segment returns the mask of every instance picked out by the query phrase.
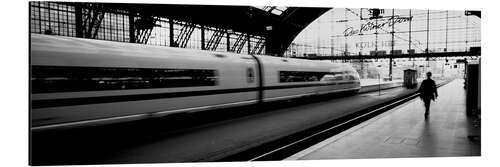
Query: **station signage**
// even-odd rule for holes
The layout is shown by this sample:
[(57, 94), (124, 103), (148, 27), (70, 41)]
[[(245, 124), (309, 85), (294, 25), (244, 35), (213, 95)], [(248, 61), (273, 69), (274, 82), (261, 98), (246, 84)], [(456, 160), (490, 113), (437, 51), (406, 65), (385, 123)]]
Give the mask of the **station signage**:
[(361, 33), (370, 31), (386, 27), (390, 27), (394, 24), (403, 23), (408, 22), (412, 20), (413, 16), (409, 17), (393, 16), (395, 17), (390, 17), (385, 19), (383, 18), (375, 20), (377, 21), (371, 20), (363, 24), (361, 24), (360, 28), (354, 28), (353, 26), (346, 28), (343, 32), (345, 36), (349, 36), (361, 34)]
[[(377, 44), (377, 42), (375, 41), (370, 41), (368, 42), (357, 42), (355, 45), (356, 48), (375, 48), (375, 47)], [(393, 43), (393, 41), (379, 41), (378, 44), (378, 47), (391, 47)]]

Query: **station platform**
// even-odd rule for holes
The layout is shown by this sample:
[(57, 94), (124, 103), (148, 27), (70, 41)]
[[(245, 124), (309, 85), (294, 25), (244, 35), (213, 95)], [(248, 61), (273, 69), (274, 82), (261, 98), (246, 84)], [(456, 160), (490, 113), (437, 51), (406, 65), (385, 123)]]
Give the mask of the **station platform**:
[(319, 143), (288, 158), (285, 160), (312, 160), (329, 159), (384, 158), (430, 157), (480, 156), (480, 140), (471, 140), (469, 136), (480, 136), (480, 127), (478, 127), (476, 118), (470, 118), (466, 116), (465, 95), (465, 91), (463, 88), (463, 80), (457, 79), (439, 88), (438, 91), (439, 96), (437, 100), (431, 103), (430, 115), (427, 121), (424, 117), (424, 113), (425, 109), (422, 101), (417, 98), (386, 112), (367, 121)]
[(386, 84), (397, 83), (401, 83), (404, 81), (401, 79), (389, 81), (385, 81), (381, 79), (360, 79), (360, 85), (363, 86), (371, 86), (381, 84)]

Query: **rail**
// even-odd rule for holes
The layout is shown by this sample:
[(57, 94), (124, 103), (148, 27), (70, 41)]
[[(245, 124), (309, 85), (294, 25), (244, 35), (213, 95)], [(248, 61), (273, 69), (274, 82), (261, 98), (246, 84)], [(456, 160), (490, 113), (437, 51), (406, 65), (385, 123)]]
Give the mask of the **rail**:
[[(360, 111), (354, 113), (305, 130), (282, 138), (241, 152), (233, 155), (228, 156), (218, 160), (216, 160), (221, 162), (234, 161), (261, 161), (282, 160), (313, 145), (355, 126), (380, 114), (398, 106), (419, 96), (418, 91), (407, 95), (400, 98), (369, 107)], [(447, 80), (436, 85), (440, 87), (452, 81), (453, 80)]]

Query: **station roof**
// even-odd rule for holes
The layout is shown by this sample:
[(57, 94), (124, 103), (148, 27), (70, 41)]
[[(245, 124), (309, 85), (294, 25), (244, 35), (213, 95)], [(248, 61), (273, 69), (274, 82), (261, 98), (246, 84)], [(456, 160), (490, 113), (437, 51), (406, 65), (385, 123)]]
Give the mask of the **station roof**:
[(113, 9), (124, 10), (141, 14), (168, 18), (197, 24), (230, 30), (237, 32), (241, 32), (266, 37), (268, 44), (266, 44), (267, 52), (271, 54), (282, 54), (288, 47), (298, 34), (313, 21), (331, 8), (315, 7), (286, 7), (264, 6), (260, 7), (246, 6), (199, 5), (163, 4), (145, 4), (123, 3), (98, 3), (109, 9)]

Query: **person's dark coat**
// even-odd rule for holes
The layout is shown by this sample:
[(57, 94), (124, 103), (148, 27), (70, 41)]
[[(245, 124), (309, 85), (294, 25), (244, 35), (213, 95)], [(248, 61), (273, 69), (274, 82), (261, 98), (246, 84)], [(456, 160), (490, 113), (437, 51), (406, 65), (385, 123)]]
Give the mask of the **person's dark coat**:
[(431, 79), (425, 79), (427, 80), (423, 80), (421, 84), (419, 89), (420, 97), (420, 98), (425, 99), (429, 99), (436, 100), (434, 99), (438, 96), (437, 91), (436, 85), (434, 81)]

